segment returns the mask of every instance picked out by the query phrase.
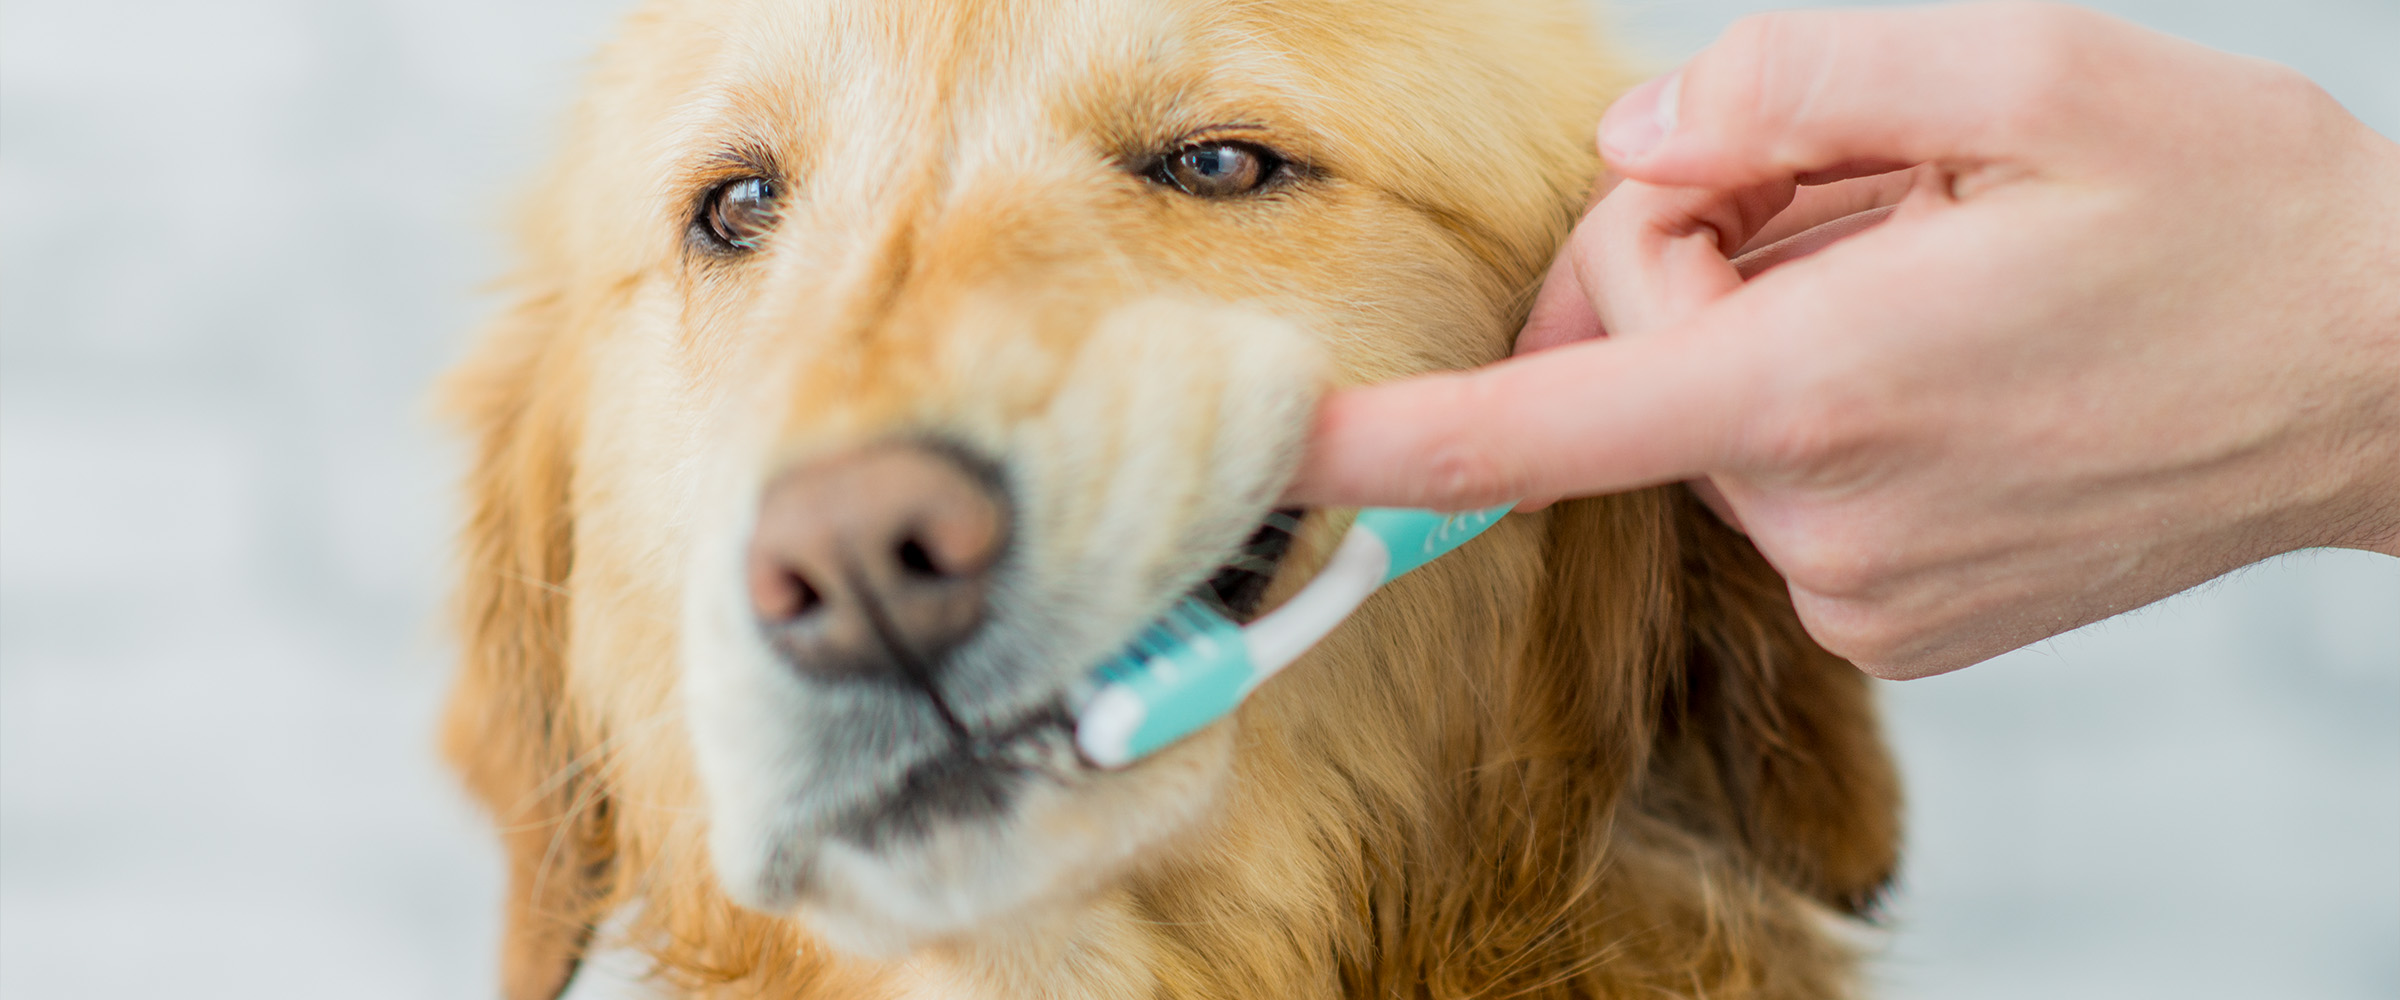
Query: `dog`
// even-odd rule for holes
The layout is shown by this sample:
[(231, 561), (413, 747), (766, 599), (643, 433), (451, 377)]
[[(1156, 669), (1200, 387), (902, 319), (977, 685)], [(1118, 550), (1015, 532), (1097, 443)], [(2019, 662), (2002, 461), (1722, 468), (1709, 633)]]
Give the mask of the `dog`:
[(558, 159), (527, 196), (512, 303), (446, 383), (446, 404), (474, 441), (457, 603), (464, 653), (444, 722), (444, 751), (496, 819), (509, 864), (501, 986), (511, 1000), (555, 998), (599, 943), (645, 954), (659, 988), (692, 997), (1830, 997), (1857, 988), (1843, 921), (1870, 915), (1896, 864), (1898, 792), (1863, 677), (1806, 637), (1772, 568), (1677, 486), (1577, 501), (1522, 515), (1387, 589), (1233, 716), (1121, 772), (1088, 767), (1072, 749), (1072, 694), (1093, 667), (1187, 593), (1245, 618), (1290, 596), (1328, 555), (1350, 512), (1278, 509), (1318, 398), (1329, 389), (1500, 359), (1598, 171), (1590, 130), (1629, 76), (1569, 0), (651, 0), (602, 53)]

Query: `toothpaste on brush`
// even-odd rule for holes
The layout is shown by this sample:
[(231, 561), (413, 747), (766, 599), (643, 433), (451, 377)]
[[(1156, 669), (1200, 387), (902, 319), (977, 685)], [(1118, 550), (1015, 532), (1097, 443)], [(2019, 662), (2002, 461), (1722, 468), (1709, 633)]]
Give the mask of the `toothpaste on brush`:
[(1420, 509), (1364, 508), (1327, 564), (1298, 595), (1244, 628), (1194, 598), (1186, 597), (1092, 674), (1090, 692), (1077, 713), (1076, 743), (1083, 757), (1100, 768), (1120, 768), (1138, 760), (1233, 712), (1258, 686), (1315, 645), (1382, 585), (1456, 548), (1486, 529), (1514, 505), (1450, 514)]

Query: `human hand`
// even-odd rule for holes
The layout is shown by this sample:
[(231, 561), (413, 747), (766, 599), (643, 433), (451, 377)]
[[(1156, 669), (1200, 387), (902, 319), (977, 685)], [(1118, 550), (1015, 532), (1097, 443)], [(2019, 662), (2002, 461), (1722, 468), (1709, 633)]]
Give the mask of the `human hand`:
[(2143, 604), (2281, 551), (2331, 544), (2400, 553), (2400, 151), (2291, 70), (2209, 50), (2075, 8), (2012, 3), (1880, 12), (1802, 12), (1747, 19), (1680, 71), (1627, 94), (1602, 122), (1601, 152), (1624, 182), (1597, 204), (1560, 254), (1513, 360), (1484, 369), (1344, 391), (1326, 400), (1292, 499), (1307, 503), (1470, 507), (1511, 498), (1593, 494), (1688, 479), (1785, 575), (1801, 619), (1822, 644), (1882, 677), (1936, 674)]

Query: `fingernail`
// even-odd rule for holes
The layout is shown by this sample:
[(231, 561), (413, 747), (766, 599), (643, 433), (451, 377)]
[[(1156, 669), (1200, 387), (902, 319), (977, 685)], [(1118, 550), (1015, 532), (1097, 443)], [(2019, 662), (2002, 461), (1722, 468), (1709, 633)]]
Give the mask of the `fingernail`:
[(1611, 163), (1620, 163), (1640, 159), (1659, 146), (1677, 125), (1682, 73), (1678, 70), (1640, 85), (1620, 98), (1604, 115), (1598, 132), (1602, 156)]

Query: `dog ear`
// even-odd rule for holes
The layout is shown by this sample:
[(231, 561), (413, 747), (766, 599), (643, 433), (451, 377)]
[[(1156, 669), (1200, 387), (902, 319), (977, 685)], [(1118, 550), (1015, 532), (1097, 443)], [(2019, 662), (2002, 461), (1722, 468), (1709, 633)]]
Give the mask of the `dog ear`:
[(568, 579), (574, 543), (569, 497), (574, 436), (573, 382), (557, 369), (564, 309), (554, 297), (534, 296), (506, 316), (445, 386), (445, 404), (476, 438), (456, 611), (463, 636), (462, 660), (443, 723), (443, 751), (500, 826), (509, 869), (501, 973), (506, 1000), (552, 1000), (565, 990), (578, 967), (610, 892), (614, 838), (610, 804), (588, 753), (595, 743), (564, 698)]
[(1898, 777), (1880, 738), (1869, 678), (1810, 639), (1792, 608), (1784, 582), (1749, 543), (1680, 489), (1675, 490), (1687, 629), (1682, 676), (1666, 685), (1652, 783), (1681, 821), (1737, 843), (1765, 869), (1789, 885), (1853, 915), (1872, 917), (1896, 867), (1900, 832)]

